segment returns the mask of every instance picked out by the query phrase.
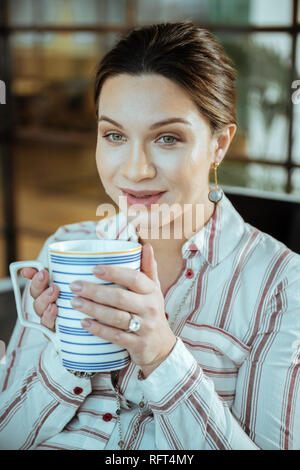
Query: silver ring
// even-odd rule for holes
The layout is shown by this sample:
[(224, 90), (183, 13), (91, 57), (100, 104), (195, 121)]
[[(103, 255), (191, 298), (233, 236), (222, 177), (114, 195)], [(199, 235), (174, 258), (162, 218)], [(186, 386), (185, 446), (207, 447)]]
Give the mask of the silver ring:
[(140, 328), (140, 321), (139, 317), (136, 316), (130, 313), (131, 318), (129, 323), (128, 330), (125, 331), (127, 332), (137, 332)]

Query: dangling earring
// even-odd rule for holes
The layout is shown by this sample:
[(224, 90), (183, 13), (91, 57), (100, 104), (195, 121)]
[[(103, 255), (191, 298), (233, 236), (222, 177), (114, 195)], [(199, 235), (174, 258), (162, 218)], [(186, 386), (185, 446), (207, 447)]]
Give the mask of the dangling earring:
[(221, 189), (218, 185), (217, 178), (217, 168), (219, 165), (219, 163), (215, 162), (214, 163), (214, 171), (215, 187), (211, 188), (208, 194), (208, 199), (212, 202), (216, 203), (217, 204), (222, 198), (224, 193), (223, 192), (222, 187)]

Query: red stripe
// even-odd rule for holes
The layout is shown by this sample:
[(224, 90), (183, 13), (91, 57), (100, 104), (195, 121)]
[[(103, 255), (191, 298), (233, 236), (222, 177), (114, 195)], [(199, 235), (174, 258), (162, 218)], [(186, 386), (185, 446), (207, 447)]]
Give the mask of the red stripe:
[[(99, 423), (98, 419), (102, 419), (106, 412), (100, 412), (92, 410), (83, 409), (80, 407), (77, 414), (78, 418), (81, 414), (84, 414), (89, 415), (95, 417), (97, 421), (96, 426), (97, 427)], [(112, 415), (111, 421), (116, 421), (117, 419), (116, 417)]]
[(202, 324), (204, 325), (194, 323), (190, 321), (189, 320), (189, 325), (197, 327), (205, 327), (205, 329), (208, 329), (216, 331), (220, 331), (221, 334), (223, 334), (228, 337), (228, 338), (233, 344), (238, 343), (243, 349), (244, 350), (248, 352), (250, 348), (248, 347), (243, 343), (236, 337), (232, 335), (227, 331), (225, 330), (221, 330), (220, 328), (212, 326), (207, 324)]
[(126, 223), (120, 231), (116, 238), (119, 239), (120, 236), (123, 231), (124, 231), (128, 224)]
[(172, 447), (170, 446), (172, 450), (179, 450), (181, 446), (180, 445), (180, 440), (177, 436), (176, 433), (171, 425), (171, 424), (168, 418), (163, 415), (161, 417), (161, 421), (164, 425), (166, 430), (167, 430), (169, 441), (171, 441), (172, 445)]
[(127, 389), (128, 385), (129, 382), (132, 376), (134, 371), (138, 366), (131, 360), (130, 361), (126, 367), (121, 370), (119, 374), (118, 381), (117, 383), (119, 387), (120, 397), (122, 397), (125, 393)]
[[(257, 366), (259, 363), (259, 358), (268, 341), (270, 335), (266, 332), (263, 336), (252, 359), (251, 363), (250, 378), (249, 382), (246, 409), (245, 427), (245, 431), (250, 437), (251, 431), (251, 416), (254, 412), (254, 407), (253, 403), (254, 399), (254, 390), (255, 378), (257, 371)], [(279, 295), (277, 298), (277, 306), (276, 310), (272, 314), (269, 323), (268, 332), (272, 332), (274, 329), (274, 327), (278, 313), (282, 307), (281, 298)], [(254, 441), (255, 430), (254, 428), (252, 434), (252, 438)], [(271, 272), (274, 273), (274, 270)]]
[(181, 338), (182, 342), (192, 348), (195, 349), (212, 351), (214, 354), (219, 356), (224, 357), (224, 354), (223, 354), (218, 350), (210, 346), (208, 346), (202, 343), (193, 342), (192, 340), (188, 340), (182, 337)]
[[(46, 411), (51, 405), (52, 404), (48, 404), (45, 408), (41, 414), (43, 417), (39, 424), (32, 432), (33, 436), (29, 435), (26, 440), (25, 442), (20, 449), (21, 450), (30, 449), (33, 445), (36, 440), (41, 428), (46, 420), (60, 404), (61, 403), (57, 402), (46, 412)], [(43, 415), (44, 412), (44, 417)]]
[(285, 438), (284, 449), (287, 450), (289, 449), (289, 440), (291, 439), (292, 433), (290, 429), (291, 414), (293, 397), (296, 379), (299, 370), (300, 364), (299, 362), (294, 368), (292, 375), (291, 381), (288, 394), (288, 401), (286, 417), (285, 428)]
[(82, 229), (84, 228), (78, 229), (70, 229), (65, 226), (60, 227), (66, 232), (69, 233), (76, 233), (81, 232), (89, 234), (92, 233), (90, 230)]
[[(225, 446), (223, 442), (217, 433), (209, 422), (209, 416), (205, 413), (204, 409), (192, 394), (188, 397), (188, 401), (192, 404), (194, 408), (201, 417), (203, 421), (205, 424), (207, 433), (211, 438), (219, 450), (226, 450), (230, 449), (229, 443), (228, 442), (228, 446)], [(224, 437), (225, 439), (225, 436), (221, 436)]]
[(3, 386), (2, 391), (5, 391), (7, 387), (8, 382), (11, 370), (14, 364), (16, 355), (16, 350), (13, 350), (12, 353), (12, 357), (11, 362), (6, 372), (6, 375)]
[(255, 323), (252, 334), (248, 342), (246, 343), (251, 344), (252, 344), (255, 339), (261, 319), (261, 316), (263, 308), (264, 303), (271, 285), (279, 269), (281, 264), (288, 255), (290, 252), (290, 250), (286, 249), (280, 256), (276, 262), (268, 278), (264, 289), (261, 298), (257, 311), (257, 313), (255, 319)]
[(66, 402), (76, 406), (78, 406), (83, 402), (80, 400), (72, 399), (68, 397), (59, 391), (59, 389), (53, 386), (50, 383), (47, 376), (45, 371), (42, 368), (41, 362), (41, 358), (40, 357), (38, 368), (38, 370), (41, 376), (44, 381), (45, 385), (61, 399), (62, 399)]
[(25, 393), (27, 392), (28, 386), (33, 380), (36, 376), (37, 378), (37, 373), (33, 372), (26, 380), (24, 385), (21, 389), (19, 394), (10, 405), (4, 412), (0, 417), (0, 423), (4, 421), (9, 414), (19, 402), (25, 398)]
[(103, 440), (108, 441), (110, 436), (106, 433), (102, 432), (97, 432), (92, 429), (93, 428), (87, 427), (73, 428), (69, 425), (65, 428), (64, 428), (63, 432), (69, 432), (67, 433), (77, 432), (82, 433), (90, 437), (91, 436), (93, 436), (101, 440)]
[(240, 275), (243, 265), (245, 259), (247, 255), (255, 240), (259, 234), (259, 232), (257, 229), (252, 235), (246, 246), (244, 247), (241, 256), (240, 254), (240, 259), (234, 272), (229, 286), (228, 293), (223, 310), (221, 319), (219, 325), (220, 328), (224, 328), (225, 323), (229, 310), (232, 301), (234, 289), (238, 280), (239, 280)]
[(238, 371), (238, 369), (231, 370), (221, 369), (217, 370), (213, 370), (210, 368), (205, 368), (203, 367), (202, 369), (204, 373), (207, 373), (212, 375), (216, 375), (223, 376), (221, 375), (228, 376), (236, 376)]
[(131, 419), (128, 425), (128, 427), (125, 434), (123, 438), (124, 444), (125, 442), (125, 447), (128, 448), (129, 444), (132, 439), (132, 434), (133, 434), (136, 423), (138, 423), (141, 418), (136, 414), (134, 414)]
[[(190, 373), (185, 374), (188, 378), (182, 381), (182, 384), (179, 390), (174, 394), (170, 391), (169, 395), (172, 395), (170, 399), (166, 401), (166, 397), (164, 397), (165, 401), (164, 400), (164, 405), (157, 405), (151, 401), (151, 409), (156, 410), (162, 412), (167, 411), (174, 404), (178, 401), (180, 397), (192, 387), (195, 383), (197, 381), (203, 376), (201, 367), (197, 364), (195, 369), (191, 376)], [(175, 384), (177, 385), (173, 388), (177, 388), (181, 384)]]
[(146, 425), (152, 421), (153, 419), (153, 414), (151, 409), (149, 412), (143, 415), (142, 415), (140, 423), (139, 431), (136, 438), (134, 442), (134, 446), (132, 450), (137, 450), (139, 449), (145, 435), (146, 427)]
[(67, 446), (64, 444), (63, 443), (63, 447), (57, 446), (59, 445), (53, 445), (40, 443), (36, 448), (36, 449), (43, 450), (43, 448), (57, 450), (83, 450), (80, 448), (78, 448)]
[(164, 296), (165, 300), (167, 299), (167, 296), (169, 292), (177, 283), (180, 278), (184, 272), (186, 268), (187, 260), (187, 258), (183, 258), (182, 263), (182, 265), (179, 273), (177, 277), (173, 283), (168, 287), (166, 292)]

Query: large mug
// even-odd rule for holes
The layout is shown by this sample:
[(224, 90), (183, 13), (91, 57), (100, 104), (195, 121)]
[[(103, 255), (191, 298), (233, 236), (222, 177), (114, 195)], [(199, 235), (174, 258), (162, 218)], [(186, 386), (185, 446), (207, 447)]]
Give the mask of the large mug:
[[(11, 263), (9, 267), (14, 291), (17, 311), (20, 322), (23, 326), (34, 328), (45, 334), (54, 344), (58, 352), (63, 366), (67, 369), (89, 372), (97, 372), (110, 371), (124, 368), (131, 359), (126, 349), (93, 335), (81, 327), (81, 320), (89, 316), (72, 307), (71, 299), (76, 296), (70, 289), (69, 284), (73, 281), (80, 279), (86, 281), (114, 286), (127, 289), (117, 284), (104, 281), (96, 277), (93, 273), (93, 269), (97, 264), (120, 266), (140, 270), (142, 245), (136, 242), (117, 240), (77, 240), (56, 242), (48, 245), (48, 267), (38, 260), (28, 261), (19, 261)], [(27, 267), (31, 267), (41, 270), (45, 268), (49, 268), (50, 286), (55, 284), (61, 289), (56, 303), (58, 310), (54, 332), (37, 322), (29, 321), (22, 309), (21, 295), (18, 283), (18, 270)]]

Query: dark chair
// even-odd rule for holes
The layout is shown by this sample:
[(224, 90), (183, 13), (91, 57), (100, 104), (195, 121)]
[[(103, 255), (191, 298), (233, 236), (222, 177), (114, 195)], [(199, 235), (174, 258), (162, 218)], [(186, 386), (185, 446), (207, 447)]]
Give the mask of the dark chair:
[(223, 186), (224, 191), (229, 199), (245, 221), (262, 231), (267, 233), (283, 243), (292, 250), (300, 254), (300, 198), (293, 196), (282, 194), (282, 195), (252, 190)]

